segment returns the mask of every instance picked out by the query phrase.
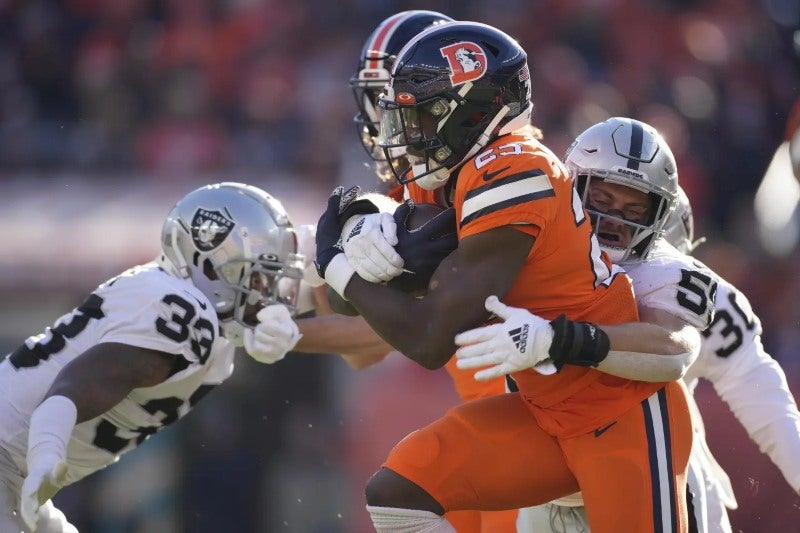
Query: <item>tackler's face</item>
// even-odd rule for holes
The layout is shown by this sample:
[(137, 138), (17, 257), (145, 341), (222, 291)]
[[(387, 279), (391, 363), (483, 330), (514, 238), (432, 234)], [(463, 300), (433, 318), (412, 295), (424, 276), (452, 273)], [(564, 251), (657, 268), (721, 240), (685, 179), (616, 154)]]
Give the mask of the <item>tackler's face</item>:
[(592, 221), (600, 244), (605, 247), (618, 248), (626, 248), (632, 242), (634, 235), (641, 226), (647, 224), (651, 216), (651, 201), (647, 193), (618, 183), (609, 182), (601, 179), (592, 179), (589, 185), (587, 206), (598, 213)]
[(245, 300), (243, 316), (243, 321), (246, 325), (253, 326), (258, 324), (257, 314), (266, 306), (275, 303), (280, 303), (285, 305), (293, 311), (299, 290), (300, 280), (294, 277), (285, 277), (274, 272), (266, 271), (254, 271), (250, 275), (249, 291), (243, 292), (241, 296)]

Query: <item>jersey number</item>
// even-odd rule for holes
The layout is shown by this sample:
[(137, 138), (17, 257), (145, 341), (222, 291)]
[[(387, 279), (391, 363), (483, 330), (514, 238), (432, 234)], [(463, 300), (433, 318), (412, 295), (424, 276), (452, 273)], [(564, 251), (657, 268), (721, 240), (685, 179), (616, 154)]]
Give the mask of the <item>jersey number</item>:
[(103, 298), (91, 293), (84, 302), (72, 312), (68, 321), (63, 322), (50, 330), (51, 334), (48, 341), (41, 340), (29, 348), (25, 343), (9, 356), (9, 360), (15, 368), (33, 367), (46, 360), (52, 355), (62, 350), (66, 344), (66, 339), (72, 339), (81, 333), (92, 319), (101, 319), (105, 316), (102, 310)]
[[(742, 345), (743, 339), (743, 332), (741, 327), (736, 322), (731, 314), (725, 309), (721, 309), (716, 312), (713, 320), (709, 327), (701, 333), (706, 339), (712, 335), (714, 326), (719, 322), (725, 323), (719, 331), (720, 335), (725, 339), (732, 337), (730, 343), (720, 348), (715, 351), (716, 355), (723, 358), (727, 358)], [(741, 319), (747, 331), (752, 331), (755, 326), (755, 320), (744, 311), (738, 304), (736, 300), (736, 291), (731, 291), (728, 295), (728, 299), (737, 316)]]
[(135, 441), (135, 445), (139, 445), (152, 434), (156, 432), (162, 427), (170, 424), (179, 418), (179, 408), (184, 402), (181, 398), (170, 397), (169, 398), (155, 399), (143, 404), (142, 408), (153, 415), (160, 413), (164, 415), (159, 425), (143, 427), (132, 430), (137, 436), (128, 439), (117, 436), (118, 427), (105, 419), (101, 419), (95, 430), (95, 435), (92, 444), (113, 454), (117, 454), (127, 446)]
[(713, 304), (716, 293), (716, 284), (711, 277), (696, 271), (683, 269), (681, 271), (681, 280), (678, 285), (686, 291), (678, 291), (677, 296), (677, 300), (680, 305), (701, 317), (705, 316), (710, 311), (710, 305), (713, 311)]
[(213, 324), (201, 316), (195, 320), (196, 311), (194, 306), (183, 298), (174, 294), (168, 294), (161, 301), (171, 307), (172, 313), (168, 321), (160, 317), (155, 322), (157, 332), (176, 342), (181, 343), (188, 339), (191, 332), (195, 332), (190, 341), (191, 350), (198, 358), (203, 365), (209, 356), (214, 337)]
[[(590, 232), (590, 257), (595, 280), (594, 285), (596, 288), (603, 284), (607, 286), (613, 281), (613, 275), (614, 271), (606, 264), (602, 257), (602, 251), (594, 231)], [(576, 189), (573, 187), (572, 196), (572, 209), (576, 228), (587, 221), (586, 213), (583, 207), (582, 201)]]

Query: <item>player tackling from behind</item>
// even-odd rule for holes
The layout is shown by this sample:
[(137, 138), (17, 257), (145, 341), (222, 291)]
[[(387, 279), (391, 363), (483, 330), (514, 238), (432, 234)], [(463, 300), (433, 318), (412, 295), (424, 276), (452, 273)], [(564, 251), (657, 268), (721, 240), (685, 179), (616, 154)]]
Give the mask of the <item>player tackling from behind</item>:
[(235, 346), (243, 346), (252, 358), (268, 364), (281, 359), (297, 342), (300, 335), (291, 317), (303, 268), (291, 222), (280, 202), (259, 188), (228, 181), (199, 188), (178, 201), (164, 222), (159, 257), (153, 262), (136, 266), (101, 284), (78, 306), (40, 334), (30, 337), (0, 364), (0, 532), (77, 532), (50, 499), (60, 489), (117, 461), (153, 434), (187, 414), (198, 401), (232, 374)]
[[(585, 205), (594, 222), (601, 246), (623, 264), (633, 280), (639, 308), (655, 308), (675, 317), (682, 317), (703, 329), (700, 354), (686, 372), (685, 379), (692, 391), (700, 377), (708, 379), (739, 419), (755, 442), (768, 453), (795, 491), (800, 490), (800, 469), (794, 459), (800, 451), (800, 416), (780, 366), (764, 352), (760, 339), (761, 327), (746, 298), (727, 282), (688, 255), (694, 249), (692, 213), (688, 198), (679, 188), (678, 206), (668, 220), (663, 234), (649, 251), (641, 254), (624, 252), (635, 242), (637, 218), (634, 212), (624, 216), (624, 209), (613, 210), (614, 205), (624, 206), (627, 198), (629, 209), (636, 206), (636, 199), (644, 200), (644, 187), (619, 172), (629, 165), (620, 165), (617, 150), (630, 146), (618, 139), (615, 132), (625, 132), (629, 119), (611, 119), (582, 133), (567, 155), (566, 164), (585, 192)], [(694, 402), (690, 402), (695, 414), (695, 440), (690, 461), (687, 498), (691, 503), (690, 525), (696, 532), (731, 532), (726, 508), (737, 508), (728, 478), (708, 451), (702, 420)], [(491, 306), (503, 318), (514, 318), (511, 322), (490, 326), (459, 336), (456, 341), (465, 346), (456, 354), (471, 361), (467, 366), (490, 360), (499, 365), (520, 364), (527, 357), (537, 361), (537, 356), (522, 354), (509, 340), (509, 334), (525, 323), (532, 330), (549, 325), (523, 310), (509, 308), (495, 301)], [(579, 494), (546, 505), (520, 510), (518, 532), (580, 533), (589, 531), (586, 512)], [(713, 320), (707, 320), (712, 306), (716, 308)], [(609, 188), (613, 181), (624, 187)], [(643, 371), (641, 379), (651, 379)]]
[[(727, 281), (712, 273), (717, 286), (715, 301), (715, 318), (702, 335), (700, 355), (687, 371), (684, 379), (692, 392), (701, 378), (707, 379), (736, 416), (751, 438), (773, 461), (794, 491), (800, 493), (800, 466), (795, 459), (800, 453), (800, 415), (781, 366), (765, 352), (761, 340), (761, 324), (746, 297)], [(692, 500), (692, 513), (690, 519), (699, 533), (728, 533), (732, 530), (726, 509), (737, 509), (737, 504), (729, 479), (713, 457), (705, 441), (705, 429), (700, 412), (692, 400), (691, 405), (694, 410), (695, 440), (690, 461), (687, 498)], [(581, 497), (577, 495), (568, 499), (520, 511), (517, 527), (520, 533), (588, 533), (589, 529)], [(688, 197), (681, 190), (678, 207), (668, 221), (663, 239), (683, 254), (691, 254), (695, 246), (692, 212)], [(645, 258), (640, 267), (630, 269), (635, 285), (668, 275), (661, 260)], [(679, 300), (682, 288), (674, 285), (675, 278), (671, 278), (675, 290), (673, 294), (664, 292), (663, 307), (668, 307)], [(662, 264), (647, 274), (647, 264), (653, 260)], [(499, 354), (501, 345), (495, 345), (494, 351)], [(666, 244), (660, 244), (659, 248), (670, 249)]]

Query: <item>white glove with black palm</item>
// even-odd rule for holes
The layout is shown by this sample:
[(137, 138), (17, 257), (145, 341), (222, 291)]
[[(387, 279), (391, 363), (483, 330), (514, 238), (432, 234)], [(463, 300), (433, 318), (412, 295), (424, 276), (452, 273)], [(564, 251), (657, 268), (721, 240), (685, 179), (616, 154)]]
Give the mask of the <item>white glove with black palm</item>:
[(245, 328), (244, 333), (244, 346), (247, 353), (257, 361), (267, 364), (271, 364), (283, 359), (288, 352), (292, 350), (302, 336), (288, 309), (282, 304), (273, 304), (264, 308), (256, 315), (259, 321), (258, 325), (253, 328)]
[(342, 245), (345, 255), (357, 274), (367, 281), (374, 283), (385, 282), (401, 275), (404, 261), (394, 248), (398, 242), (396, 221), (391, 213), (355, 214), (347, 220), (343, 227), (342, 234)]
[(549, 360), (549, 352), (553, 339), (554, 332), (550, 322), (523, 309), (506, 306), (495, 295), (487, 297), (485, 304), (486, 309), (505, 321), (477, 328), (456, 335), (455, 342), (459, 347), (456, 353), (458, 369), (468, 369), (489, 366), (476, 372), (473, 378), (481, 382), (492, 379), (527, 368), (533, 368), (543, 374), (555, 373), (556, 369)]

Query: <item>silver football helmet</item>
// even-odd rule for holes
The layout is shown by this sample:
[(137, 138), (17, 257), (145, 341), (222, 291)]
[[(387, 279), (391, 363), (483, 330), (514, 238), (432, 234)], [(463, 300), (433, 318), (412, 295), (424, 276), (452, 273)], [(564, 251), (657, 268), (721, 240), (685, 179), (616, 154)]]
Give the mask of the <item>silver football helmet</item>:
[(664, 228), (664, 233), (663, 238), (682, 253), (691, 254), (696, 246), (701, 243), (703, 239), (696, 241), (694, 239), (694, 224), (692, 208), (688, 197), (684, 190), (679, 185), (678, 190), (678, 201), (675, 209), (668, 218)]
[(202, 187), (191, 192), (177, 203), (167, 217), (162, 230), (162, 252), (158, 261), (174, 274), (193, 283), (210, 301), (217, 313), (226, 337), (237, 345), (241, 344), (243, 328), (252, 327), (257, 323), (256, 314), (264, 306), (275, 303), (284, 304), (293, 312), (303, 270), (303, 257), (297, 253), (297, 239), (288, 215), (279, 201), (259, 188), (239, 183), (225, 182)]
[[(678, 175), (675, 159), (667, 143), (653, 127), (645, 123), (628, 118), (614, 117), (588, 128), (575, 139), (567, 151), (565, 163), (581, 196), (585, 208), (591, 217), (593, 228), (603, 249), (614, 263), (622, 263), (639, 261), (646, 257), (656, 238), (663, 234), (665, 223), (678, 202)], [(609, 183), (625, 186), (647, 194), (649, 202), (646, 216), (642, 219), (634, 220), (621, 211), (614, 209), (606, 211), (594, 204), (591, 193), (593, 180), (602, 180)], [(627, 228), (630, 235), (627, 243), (604, 235), (601, 228), (608, 223)]]

